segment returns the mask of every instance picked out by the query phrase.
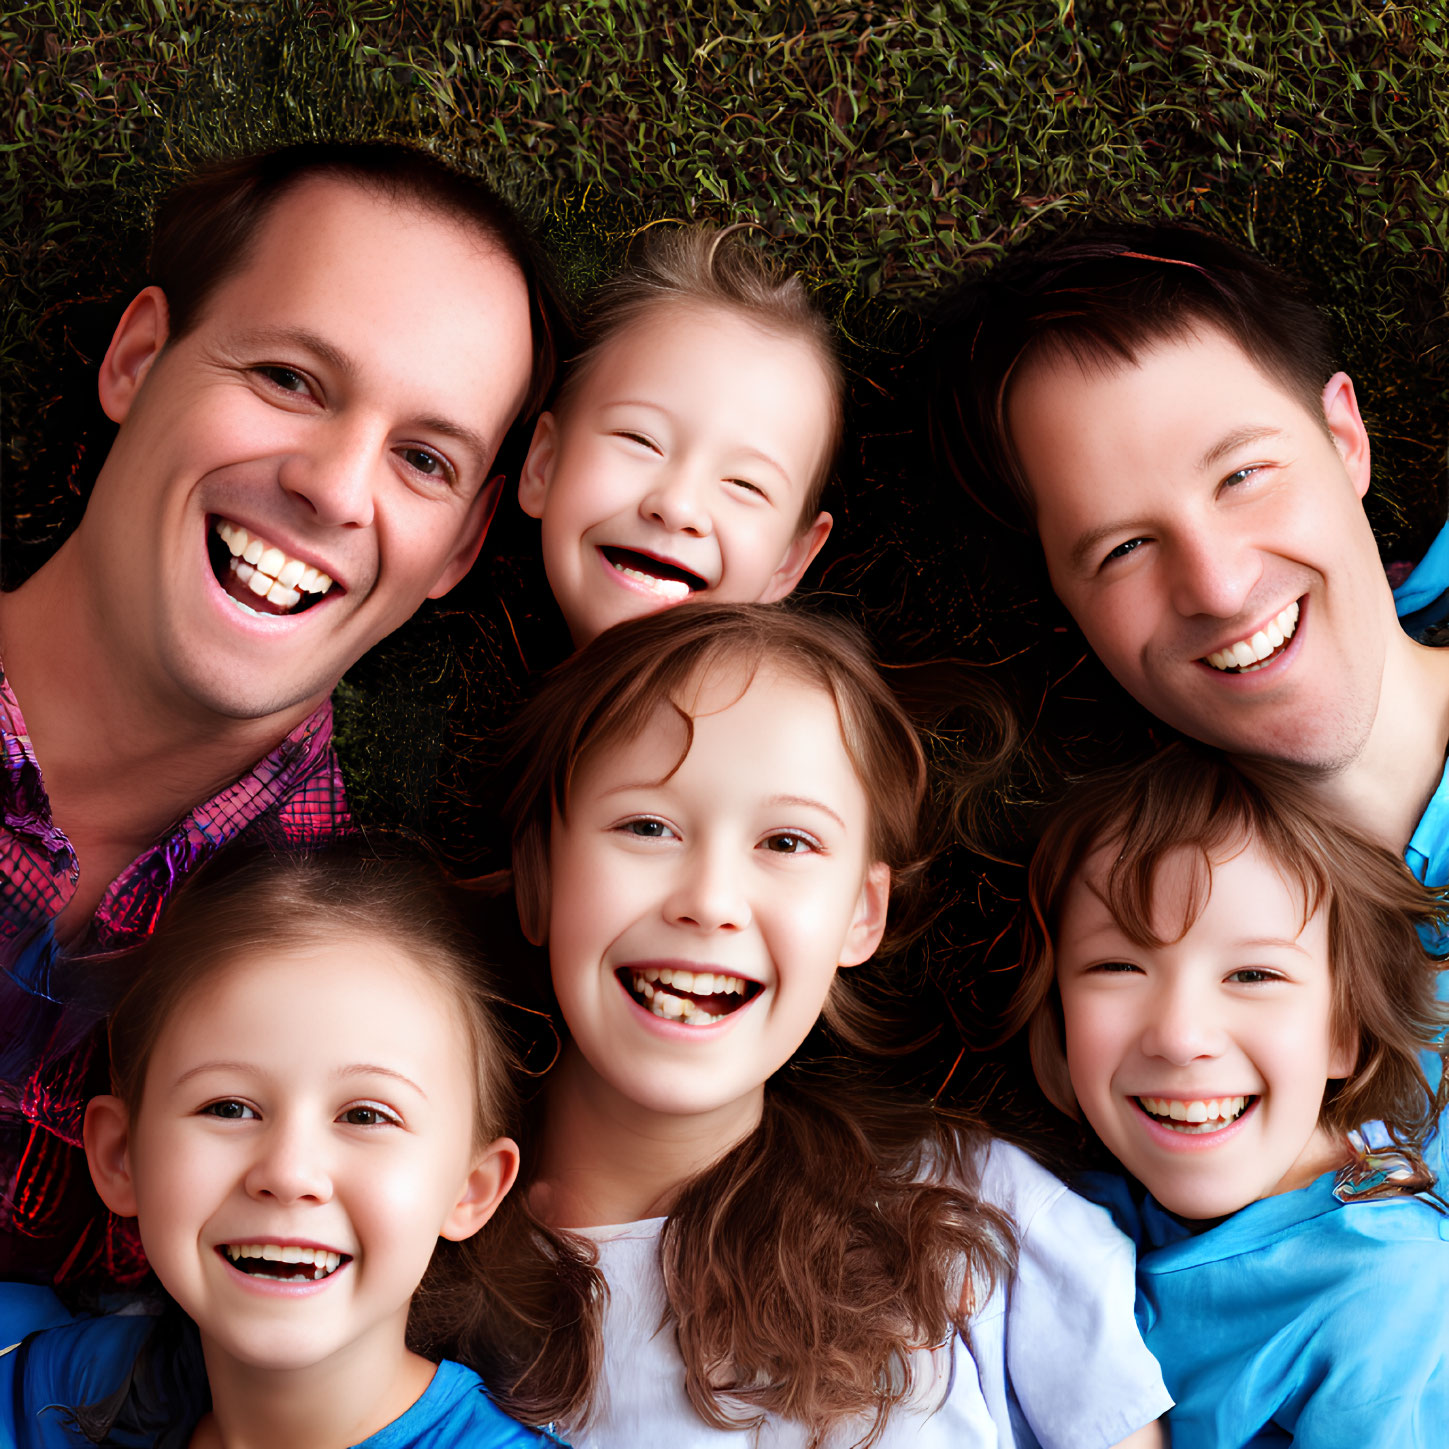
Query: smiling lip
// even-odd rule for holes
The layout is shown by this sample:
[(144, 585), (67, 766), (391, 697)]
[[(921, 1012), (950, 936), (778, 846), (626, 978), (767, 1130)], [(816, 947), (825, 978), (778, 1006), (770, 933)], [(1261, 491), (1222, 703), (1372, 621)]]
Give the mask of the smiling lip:
[(646, 551), (623, 546), (598, 545), (596, 550), (605, 568), (620, 584), (668, 603), (677, 603), (711, 587), (708, 580), (674, 560)]
[(1217, 673), (1233, 677), (1241, 677), (1264, 670), (1287, 654), (1299, 628), (1303, 599), (1298, 599), (1291, 602), (1257, 629), (1200, 657), (1200, 662)]
[(688, 1038), (714, 1034), (735, 1021), (765, 989), (761, 983), (750, 977), (706, 963), (669, 959), (631, 962), (615, 968), (615, 977), (632, 1005), (651, 1027), (670, 1035)]
[(220, 591), (243, 617), (267, 620), (293, 619), (326, 606), (347, 589), (316, 563), (225, 515), (209, 513), (206, 518), (206, 553), (212, 576)]
[[(214, 1250), (232, 1278), (259, 1292), (291, 1294), (315, 1292), (324, 1288), (342, 1273), (353, 1261), (353, 1255), (310, 1240), (279, 1238), (263, 1234), (252, 1236), (236, 1236), (214, 1246)], [(238, 1266), (239, 1262), (274, 1264), (274, 1271), (250, 1271)]]
[(1236, 1095), (1247, 1099), (1245, 1107), (1234, 1117), (1216, 1130), (1185, 1131), (1165, 1125), (1147, 1112), (1142, 1105), (1143, 1099), (1179, 1101), (1233, 1100), (1233, 1094), (1212, 1098), (1155, 1098), (1149, 1094), (1133, 1095), (1128, 1098), (1138, 1118), (1144, 1124), (1148, 1137), (1157, 1145), (1173, 1152), (1193, 1152), (1210, 1150), (1226, 1143), (1240, 1132), (1243, 1126), (1255, 1113), (1261, 1101), (1261, 1096), (1245, 1093)]

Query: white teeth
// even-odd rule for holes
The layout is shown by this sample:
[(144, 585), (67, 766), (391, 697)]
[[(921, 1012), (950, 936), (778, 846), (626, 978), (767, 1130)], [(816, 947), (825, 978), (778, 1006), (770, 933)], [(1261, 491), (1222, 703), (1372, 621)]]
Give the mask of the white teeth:
[[(224, 1244), (224, 1252), (233, 1263), (245, 1259), (307, 1265), (312, 1267), (312, 1281), (318, 1281), (336, 1271), (342, 1262), (342, 1254), (329, 1250), (270, 1243)], [(299, 1281), (295, 1276), (254, 1273), (250, 1275), (274, 1281)]]
[(1296, 600), (1281, 611), (1270, 623), (1247, 639), (1238, 641), (1204, 657), (1214, 669), (1250, 672), (1259, 667), (1276, 650), (1293, 636), (1299, 616), (1300, 606)]
[(272, 603), (289, 609), (301, 600), (301, 593), (322, 594), (332, 588), (333, 580), (330, 576), (298, 559), (287, 556), (281, 549), (261, 538), (250, 534), (245, 528), (226, 519), (217, 519), (216, 532), (226, 544), (233, 560), (232, 567), (240, 581), (259, 597), (265, 597)]
[(660, 597), (672, 603), (688, 599), (693, 591), (687, 582), (680, 580), (665, 579), (618, 563), (612, 563), (615, 570), (624, 576), (639, 583)]
[(692, 998), (735, 995), (746, 996), (748, 984), (745, 979), (715, 972), (695, 972), (687, 969), (665, 967), (631, 971), (630, 976), (631, 991), (656, 1015), (666, 1019), (701, 1025), (711, 1025), (732, 1008)]
[(1168, 1099), (1143, 1096), (1136, 1098), (1144, 1110), (1156, 1119), (1170, 1121), (1176, 1130), (1191, 1134), (1219, 1130), (1228, 1125), (1243, 1113), (1252, 1098), (1248, 1096), (1238, 1096), (1215, 1099)]

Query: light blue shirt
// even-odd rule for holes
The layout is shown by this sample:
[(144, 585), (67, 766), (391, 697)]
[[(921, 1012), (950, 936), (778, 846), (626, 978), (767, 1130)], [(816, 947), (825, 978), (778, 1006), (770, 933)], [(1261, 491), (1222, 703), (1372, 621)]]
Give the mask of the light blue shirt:
[(1083, 1189), (1107, 1206), (1138, 1246), (1138, 1319), (1145, 1341), (1160, 1363), (1175, 1404), (1168, 1417), (1172, 1449), (1255, 1449), (1292, 1443), (1311, 1449), (1443, 1449), (1449, 1438), (1449, 1219), (1427, 1200), (1412, 1196), (1342, 1203), (1333, 1194), (1335, 1173), (1328, 1173), (1299, 1191), (1262, 1199), (1205, 1231), (1181, 1221), (1119, 1176), (1094, 1173)]

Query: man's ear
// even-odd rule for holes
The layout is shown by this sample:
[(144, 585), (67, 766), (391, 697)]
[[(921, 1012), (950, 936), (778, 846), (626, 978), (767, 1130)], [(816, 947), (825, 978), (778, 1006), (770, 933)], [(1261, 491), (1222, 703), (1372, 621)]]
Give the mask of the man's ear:
[(459, 1199), (450, 1211), (440, 1230), (440, 1236), (453, 1241), (460, 1241), (472, 1236), (487, 1223), (516, 1180), (520, 1163), (520, 1150), (513, 1140), (505, 1137), (495, 1140), (481, 1153), (471, 1169)]
[(505, 481), (504, 475), (499, 474), (487, 482), (479, 491), (470, 505), (455, 548), (446, 561), (437, 581), (425, 597), (436, 598), (443, 596), (459, 583), (472, 567), (482, 547), (496, 510)]
[(856, 906), (856, 912), (844, 942), (838, 964), (842, 967), (854, 966), (869, 960), (879, 946), (885, 928), (890, 892), (890, 869), (884, 862), (875, 862), (869, 866)]
[(98, 1193), (108, 1208), (122, 1217), (134, 1217), (138, 1210), (130, 1163), (130, 1126), (129, 1113), (123, 1101), (115, 1096), (104, 1095), (92, 1098), (85, 1111), (83, 1137), (89, 1169)]
[(758, 602), (773, 602), (783, 599), (791, 593), (808, 567), (825, 543), (833, 527), (833, 518), (829, 513), (821, 512), (809, 526), (800, 532), (792, 542)]
[(520, 507), (531, 517), (541, 518), (544, 506), (544, 502), (552, 474), (557, 448), (558, 423), (553, 413), (545, 412), (540, 415), (519, 480), (518, 499)]
[(122, 423), (129, 413), (151, 364), (164, 348), (169, 335), (169, 310), (165, 296), (159, 287), (150, 286), (137, 295), (128, 306), (117, 325), (99, 373), (98, 392), (103, 409), (112, 421)]
[(1325, 422), (1339, 452), (1349, 477), (1359, 497), (1367, 495), (1370, 479), (1370, 444), (1357, 402), (1353, 383), (1346, 373), (1337, 372), (1327, 381), (1322, 396)]

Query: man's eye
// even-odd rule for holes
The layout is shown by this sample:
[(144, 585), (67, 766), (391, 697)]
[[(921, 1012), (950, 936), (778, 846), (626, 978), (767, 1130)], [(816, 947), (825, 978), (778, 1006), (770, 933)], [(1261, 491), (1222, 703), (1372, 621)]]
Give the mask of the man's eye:
[(201, 1110), (201, 1115), (208, 1115), (226, 1120), (244, 1120), (257, 1117), (255, 1110), (244, 1102), (234, 1099), (225, 1099), (205, 1105)]
[(451, 477), (451, 471), (447, 463), (437, 455), (428, 450), (417, 448), (402, 448), (398, 453), (412, 469), (426, 477), (441, 479)]
[(788, 854), (802, 854), (818, 851), (820, 847), (817, 841), (806, 835), (794, 832), (783, 831), (769, 835), (761, 842), (762, 848), (773, 853)]
[(358, 1104), (347, 1108), (340, 1114), (337, 1120), (346, 1125), (361, 1127), (369, 1127), (383, 1125), (399, 1126), (399, 1120), (395, 1115), (379, 1106), (368, 1104)]
[(309, 392), (309, 383), (303, 375), (287, 367), (278, 365), (265, 365), (256, 367), (253, 371), (265, 378), (280, 390), (300, 395)]

